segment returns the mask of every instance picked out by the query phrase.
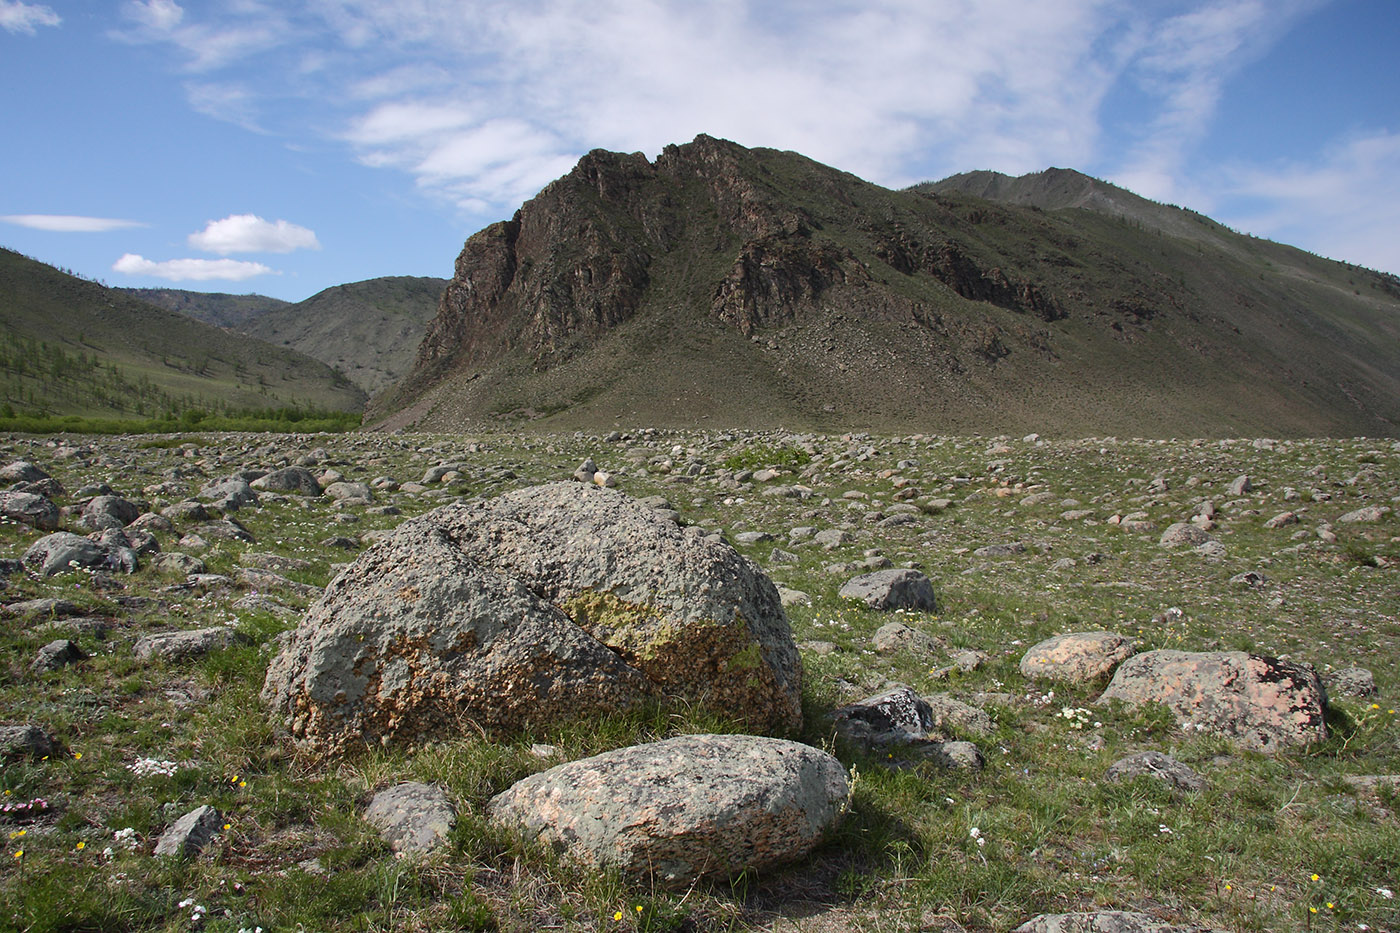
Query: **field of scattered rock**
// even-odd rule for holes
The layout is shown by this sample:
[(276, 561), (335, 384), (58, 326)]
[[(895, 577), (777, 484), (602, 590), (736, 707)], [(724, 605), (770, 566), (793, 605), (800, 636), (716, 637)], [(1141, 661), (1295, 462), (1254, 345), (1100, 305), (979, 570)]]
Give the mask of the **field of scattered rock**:
[(215, 435), (0, 438), (0, 831), (6, 832), (0, 914), (18, 930), (931, 930), (1398, 930), (1400, 853), (1400, 444), (1389, 440), (1174, 440), (835, 436), (637, 430), (600, 435)]

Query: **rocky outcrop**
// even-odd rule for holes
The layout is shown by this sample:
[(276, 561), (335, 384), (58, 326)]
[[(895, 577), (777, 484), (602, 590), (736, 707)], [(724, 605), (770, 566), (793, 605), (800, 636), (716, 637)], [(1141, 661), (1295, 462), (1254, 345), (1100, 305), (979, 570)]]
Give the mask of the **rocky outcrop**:
[(631, 880), (651, 880), (668, 887), (682, 887), (701, 877), (724, 878), (798, 859), (811, 850), (842, 815), (850, 791), (844, 765), (827, 753), (795, 742), (747, 735), (691, 735), (619, 750), (563, 765), (525, 779), (490, 801), (490, 818), (589, 867), (615, 869)]
[(1326, 696), (1318, 676), (1312, 669), (1293, 662), (1239, 652), (1190, 652), (1158, 649), (1128, 658), (1118, 668), (1100, 701), (1119, 700), (1132, 704), (1159, 702), (1171, 708), (1183, 728), (1227, 737), (1246, 748), (1271, 753), (1324, 740), (1327, 733), (1325, 721)]
[(647, 700), (701, 704), (758, 730), (787, 731), (800, 725), (800, 660), (775, 588), (759, 569), (731, 548), (679, 527), (616, 491), (569, 482), (510, 492), (494, 500), (450, 506), (404, 524), (394, 535), (364, 554), (328, 587), (269, 667), (263, 695), (301, 743), (329, 751), (455, 732), (463, 721), (504, 730), (615, 711)]

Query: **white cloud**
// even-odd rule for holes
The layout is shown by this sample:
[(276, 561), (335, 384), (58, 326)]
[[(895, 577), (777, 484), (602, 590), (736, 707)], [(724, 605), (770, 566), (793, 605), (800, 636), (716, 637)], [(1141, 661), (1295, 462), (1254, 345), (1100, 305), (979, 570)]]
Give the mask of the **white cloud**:
[(187, 21), (183, 8), (171, 0), (130, 0), (122, 6), (125, 16), (134, 26), (134, 30), (116, 33), (117, 37), (127, 41), (168, 43), (182, 50), (187, 58), (186, 68), (196, 72), (209, 72), (291, 42), (298, 34), (278, 8), (253, 0), (242, 0), (229, 6), (222, 21), (212, 25)]
[(1232, 227), (1299, 246), (1322, 255), (1400, 274), (1400, 186), (1400, 132), (1380, 132), (1352, 138), (1324, 150), (1315, 160), (1262, 166), (1237, 164), (1225, 167), (1219, 197), (1231, 200), (1231, 206), (1221, 219)]
[(144, 276), (173, 281), (198, 281), (221, 280), (241, 281), (261, 275), (280, 273), (260, 263), (224, 259), (216, 260), (194, 259), (189, 258), (164, 261), (153, 261), (136, 254), (128, 253), (119, 258), (112, 266), (113, 271), (134, 276)]
[(105, 232), (120, 229), (145, 226), (142, 222), (119, 219), (66, 215), (45, 215), (27, 214), (0, 216), (1, 221), (33, 229), (54, 232)]
[(29, 4), (15, 0), (0, 0), (0, 27), (13, 34), (21, 33), (31, 35), (35, 34), (37, 26), (58, 26), (62, 21), (60, 16), (47, 6), (39, 4)]
[(1216, 0), (1189, 11), (1154, 23), (1138, 22), (1128, 45), (1129, 59), (1125, 79), (1135, 84), (1153, 103), (1151, 113), (1137, 131), (1138, 140), (1110, 179), (1146, 197), (1165, 202), (1190, 203), (1200, 210), (1211, 210), (1204, 190), (1184, 181), (1184, 166), (1210, 127), (1228, 79), (1259, 57), (1305, 14), (1327, 0)]
[(247, 88), (231, 84), (209, 83), (192, 83), (185, 86), (187, 99), (194, 110), (207, 116), (239, 126), (252, 132), (262, 134), (268, 132), (259, 124), (256, 97)]
[(239, 252), (261, 252), (288, 253), (298, 249), (320, 249), (320, 244), (312, 230), (280, 219), (272, 223), (252, 214), (237, 214), (215, 221), (209, 221), (203, 231), (189, 235), (188, 243), (197, 249), (222, 255)]

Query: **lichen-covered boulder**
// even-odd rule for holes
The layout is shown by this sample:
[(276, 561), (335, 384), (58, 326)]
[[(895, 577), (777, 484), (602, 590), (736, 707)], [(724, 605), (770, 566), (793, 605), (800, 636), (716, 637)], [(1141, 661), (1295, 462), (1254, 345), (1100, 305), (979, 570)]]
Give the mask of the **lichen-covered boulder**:
[(1116, 699), (1132, 704), (1159, 702), (1170, 708), (1183, 728), (1228, 737), (1243, 747), (1270, 753), (1323, 740), (1327, 736), (1324, 718), (1327, 701), (1321, 681), (1311, 668), (1288, 661), (1240, 652), (1188, 652), (1158, 649), (1134, 656), (1121, 663), (1099, 702)]
[(791, 741), (747, 735), (691, 735), (619, 750), (558, 766), (522, 780), (489, 802), (490, 819), (554, 848), (582, 865), (617, 870), (631, 880), (652, 880), (670, 887), (685, 885), (700, 877), (725, 877), (794, 860), (809, 852), (842, 815), (849, 793), (846, 770), (837, 759), (823, 751)]
[(365, 553), (327, 588), (270, 666), (262, 694), (301, 744), (326, 751), (456, 732), (466, 720), (489, 729), (513, 729), (614, 711), (647, 700), (700, 704), (759, 730), (788, 731), (800, 726), (800, 660), (775, 587), (757, 567), (726, 544), (706, 540), (615, 491), (568, 482), (513, 491), (493, 500), (451, 505), (411, 521)]
[(1119, 664), (1132, 655), (1136, 649), (1136, 641), (1119, 634), (1105, 631), (1060, 634), (1039, 642), (1026, 652), (1019, 664), (1021, 675), (1032, 680), (1048, 680), (1079, 684), (1103, 682)]

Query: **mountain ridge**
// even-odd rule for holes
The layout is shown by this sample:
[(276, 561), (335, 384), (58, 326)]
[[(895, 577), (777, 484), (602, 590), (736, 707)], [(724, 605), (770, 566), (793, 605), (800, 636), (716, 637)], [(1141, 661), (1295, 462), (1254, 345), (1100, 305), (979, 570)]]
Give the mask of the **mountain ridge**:
[[(528, 422), (558, 428), (640, 421), (845, 429), (921, 428), (951, 433), (1029, 430), (1155, 434), (1394, 434), (1399, 421), (1400, 287), (1389, 277), (1230, 232), (1212, 220), (1124, 193), (1118, 199), (1151, 220), (1166, 210), (1200, 232), (1181, 237), (1135, 217), (1094, 210), (1014, 204), (968, 195), (955, 184), (893, 192), (793, 153), (746, 148), (702, 135), (655, 158), (595, 150), (506, 220), (469, 238), (406, 380), (371, 400), (367, 418), (385, 428)], [(1052, 175), (1066, 200), (1087, 175)]]

